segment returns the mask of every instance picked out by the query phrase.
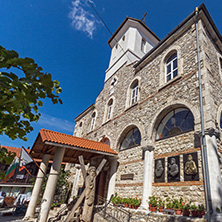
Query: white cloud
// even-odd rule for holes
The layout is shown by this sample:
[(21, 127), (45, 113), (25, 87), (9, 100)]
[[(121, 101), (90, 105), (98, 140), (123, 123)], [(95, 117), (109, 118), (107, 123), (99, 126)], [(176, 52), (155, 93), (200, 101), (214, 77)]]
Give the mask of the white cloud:
[(72, 122), (62, 119), (58, 118), (42, 113), (40, 118), (38, 122), (36, 123), (46, 129), (56, 130), (61, 131), (71, 132), (71, 134), (74, 130), (74, 122)]
[[(72, 21), (71, 24), (73, 28), (79, 31), (83, 31), (85, 33), (91, 38), (93, 38), (93, 34), (96, 29), (96, 27), (99, 22), (96, 18), (90, 11), (90, 6), (87, 2), (87, 0), (74, 0), (73, 2), (72, 0), (72, 5), (71, 10), (68, 16)], [(91, 1), (89, 2), (93, 4), (93, 2)]]

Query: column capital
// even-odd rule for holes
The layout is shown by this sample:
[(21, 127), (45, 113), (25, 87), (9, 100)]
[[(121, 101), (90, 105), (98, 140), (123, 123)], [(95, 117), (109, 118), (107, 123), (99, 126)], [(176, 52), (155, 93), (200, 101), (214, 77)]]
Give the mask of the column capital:
[(150, 151), (150, 152), (154, 150), (155, 148), (155, 147), (151, 145), (147, 145), (147, 146), (142, 147), (143, 152)]
[[(215, 136), (216, 138), (220, 138), (220, 130), (219, 130), (216, 128), (207, 128), (209, 129), (205, 129), (205, 135), (209, 135), (210, 137)], [(202, 132), (198, 131), (194, 133), (199, 136), (200, 137), (201, 137), (201, 133)]]

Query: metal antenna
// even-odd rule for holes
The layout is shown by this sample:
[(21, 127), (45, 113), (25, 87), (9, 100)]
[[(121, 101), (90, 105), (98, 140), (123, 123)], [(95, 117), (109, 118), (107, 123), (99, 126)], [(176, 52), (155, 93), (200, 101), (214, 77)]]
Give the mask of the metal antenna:
[(148, 12), (144, 13), (143, 18), (141, 20), (144, 24), (145, 22), (145, 18), (147, 14), (147, 13)]

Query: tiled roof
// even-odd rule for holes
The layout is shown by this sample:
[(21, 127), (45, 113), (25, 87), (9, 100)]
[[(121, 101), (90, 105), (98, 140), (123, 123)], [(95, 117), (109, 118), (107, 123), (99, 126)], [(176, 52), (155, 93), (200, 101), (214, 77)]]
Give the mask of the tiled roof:
[(8, 151), (15, 152), (17, 157), (19, 157), (21, 150), (21, 148), (12, 147), (8, 146), (1, 145), (0, 148), (6, 148)]
[[(20, 156), (21, 148), (14, 147), (8, 146), (0, 145), (0, 148), (4, 148), (3, 147), (7, 149), (8, 151), (15, 152), (17, 157), (19, 157)], [(25, 150), (29, 153), (31, 151), (28, 149)]]
[(110, 148), (110, 146), (101, 142), (98, 142), (82, 138), (77, 137), (70, 135), (49, 130), (43, 129), (40, 130), (40, 135), (42, 139), (43, 142), (48, 141), (48, 142), (52, 142), (60, 144), (68, 145), (83, 148), (98, 151), (115, 154), (118, 154)]

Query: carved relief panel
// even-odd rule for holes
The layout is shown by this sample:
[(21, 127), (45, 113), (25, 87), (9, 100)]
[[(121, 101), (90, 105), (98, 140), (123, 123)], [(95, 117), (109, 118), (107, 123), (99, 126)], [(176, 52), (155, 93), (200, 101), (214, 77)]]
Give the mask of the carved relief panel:
[(179, 156), (174, 156), (172, 157), (168, 157), (168, 161), (167, 165), (168, 163), (167, 170), (168, 170), (167, 174), (168, 182), (175, 182), (180, 181), (180, 165)]
[(154, 178), (154, 182), (156, 183), (161, 182), (165, 182), (165, 159), (163, 158), (161, 159), (159, 159), (155, 160)]
[(198, 181), (199, 179), (199, 174), (198, 163), (197, 152), (193, 153), (185, 154), (183, 156), (184, 172), (184, 181)]

